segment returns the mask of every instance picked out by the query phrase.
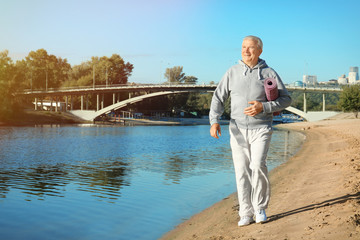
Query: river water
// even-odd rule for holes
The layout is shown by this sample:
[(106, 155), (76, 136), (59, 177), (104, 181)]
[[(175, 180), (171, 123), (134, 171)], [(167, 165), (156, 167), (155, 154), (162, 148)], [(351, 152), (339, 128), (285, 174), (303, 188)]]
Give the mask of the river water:
[[(209, 136), (209, 126), (200, 125), (196, 126), (110, 126), (81, 125), (75, 126), (7, 127), (0, 128), (0, 239), (24, 240), (78, 239), (157, 239), (183, 221), (236, 191), (229, 141), (228, 126), (223, 126), (221, 139), (217, 140)], [(275, 130), (268, 158), (268, 167), (272, 169), (285, 161), (299, 149), (304, 138), (301, 133)]]

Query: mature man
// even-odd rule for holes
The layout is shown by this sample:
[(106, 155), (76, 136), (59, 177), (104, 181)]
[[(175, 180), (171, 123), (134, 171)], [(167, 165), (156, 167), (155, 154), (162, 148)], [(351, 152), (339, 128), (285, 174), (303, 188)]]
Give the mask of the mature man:
[[(225, 74), (216, 89), (212, 99), (209, 117), (211, 126), (210, 131), (211, 136), (217, 138), (221, 135), (221, 129), (219, 124), (219, 120), (224, 110), (224, 104), (228, 97), (231, 96), (231, 118), (229, 127), (230, 135), (230, 141), (235, 171), (239, 205), (239, 213), (240, 219), (238, 226), (244, 226), (254, 222), (254, 214), (256, 223), (267, 221), (265, 210), (268, 206), (270, 194), (270, 188), (266, 160), (272, 133), (272, 125), (273, 113), (282, 110), (290, 105), (291, 99), (278, 74), (265, 63), (265, 61), (259, 58), (262, 52), (263, 45), (260, 38), (253, 36), (248, 36), (243, 39), (242, 48), (242, 61), (230, 68)], [(278, 88), (279, 96), (275, 101), (267, 101), (264, 85), (265, 78), (271, 78), (276, 79)]]

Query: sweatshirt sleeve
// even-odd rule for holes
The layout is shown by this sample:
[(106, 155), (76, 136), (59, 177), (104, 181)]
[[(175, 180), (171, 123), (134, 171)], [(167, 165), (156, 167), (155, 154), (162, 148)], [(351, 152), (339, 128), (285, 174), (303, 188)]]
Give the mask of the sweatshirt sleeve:
[(286, 88), (278, 74), (275, 72), (276, 75), (275, 78), (276, 79), (278, 88), (279, 96), (276, 100), (272, 101), (264, 102), (263, 105), (263, 109), (265, 113), (271, 113), (280, 111), (290, 106), (292, 100)]
[(229, 96), (229, 72), (225, 73), (225, 74), (215, 90), (215, 91), (212, 98), (209, 115), (210, 124), (212, 125), (215, 123), (219, 123), (220, 118), (224, 111), (224, 108), (225, 102)]

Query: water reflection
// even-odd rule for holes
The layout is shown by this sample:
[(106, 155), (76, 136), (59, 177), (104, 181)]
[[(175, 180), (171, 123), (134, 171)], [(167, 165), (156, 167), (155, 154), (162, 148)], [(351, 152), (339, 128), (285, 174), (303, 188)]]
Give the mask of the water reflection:
[(33, 195), (37, 196), (39, 200), (43, 200), (44, 196), (55, 196), (62, 197), (64, 196), (61, 187), (65, 186), (68, 182), (65, 177), (69, 174), (59, 166), (39, 166), (35, 168), (10, 170), (11, 171), (1, 170), (0, 173), (0, 196), (5, 197), (7, 192), (8, 192), (12, 189), (20, 189), (24, 194), (29, 195)]
[(168, 160), (165, 163), (164, 169), (165, 175), (165, 180), (170, 180), (175, 184), (179, 183), (182, 178), (182, 173), (187, 171), (191, 171), (195, 166), (195, 161), (189, 161), (182, 158), (182, 157), (178, 155), (174, 155), (172, 156), (168, 156)]
[(113, 162), (106, 162), (101, 164), (101, 166), (83, 166), (77, 169), (77, 179), (75, 176), (75, 180), (80, 183), (78, 189), (78, 190), (91, 192), (94, 193), (93, 196), (101, 198), (107, 198), (111, 200), (117, 200), (121, 195), (120, 190), (125, 186), (130, 186), (130, 177), (131, 169), (129, 164), (119, 161), (115, 161)]
[(285, 162), (291, 157), (300, 149), (301, 145), (306, 136), (299, 132), (294, 131), (282, 130), (277, 129), (271, 143), (267, 160), (271, 170), (273, 167)]
[(41, 165), (34, 168), (25, 169), (21, 168), (7, 171), (2, 169), (0, 172), (0, 197), (5, 198), (7, 193), (12, 189), (19, 189), (23, 193), (29, 197), (31, 195), (36, 196), (38, 200), (44, 200), (45, 196), (64, 197), (66, 192), (66, 186), (71, 183), (76, 183), (78, 191), (85, 191), (93, 193), (93, 196), (103, 199), (114, 200), (118, 199), (121, 195), (120, 190), (125, 186), (130, 186), (131, 167), (126, 163), (119, 161), (112, 161), (110, 162), (102, 162), (100, 165), (95, 163), (86, 165), (69, 165), (59, 164), (54, 166), (48, 165)]
[(289, 139), (290, 131), (285, 131), (285, 135), (284, 133), (285, 136), (284, 145), (283, 149), (284, 147), (284, 157), (283, 161), (285, 162), (287, 159), (289, 152), (288, 154), (289, 142), (288, 144)]

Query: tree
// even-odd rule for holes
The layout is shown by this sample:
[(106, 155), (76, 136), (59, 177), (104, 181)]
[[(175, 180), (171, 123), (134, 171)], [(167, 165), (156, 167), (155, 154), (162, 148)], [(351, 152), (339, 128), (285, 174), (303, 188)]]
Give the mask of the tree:
[(188, 99), (186, 103), (186, 110), (189, 111), (193, 111), (201, 113), (201, 115), (208, 115), (210, 108), (212, 97), (212, 93), (190, 93)]
[(103, 85), (122, 84), (126, 84), (133, 71), (133, 63), (125, 62), (118, 54), (114, 54), (109, 58), (105, 56), (101, 57), (92, 57), (90, 61), (84, 62), (79, 65), (75, 65), (72, 69), (72, 72), (70, 76), (70, 80), (64, 83), (63, 86), (91, 86), (94, 82), (94, 73), (95, 75), (95, 85)]
[(6, 51), (0, 52), (0, 84), (5, 84), (11, 77), (11, 72), (13, 67), (13, 63), (10, 57), (8, 57), (8, 50), (4, 50)]
[(89, 86), (92, 84), (93, 80), (92, 73), (92, 69), (91, 62), (87, 61), (89, 62), (84, 62), (79, 65), (77, 65), (73, 66), (69, 72), (69, 77), (67, 81), (63, 82), (62, 87), (66, 87), (83, 86)]
[(68, 79), (68, 75), (71, 68), (70, 64), (67, 63), (67, 59), (63, 59), (59, 57), (53, 55), (49, 55), (45, 49), (40, 49), (36, 51), (31, 51), (26, 58), (23, 64), (27, 66), (28, 73), (26, 78), (31, 78), (30, 81), (33, 89), (42, 89), (55, 88), (60, 86), (64, 82)]
[(352, 86), (347, 86), (343, 87), (343, 90), (340, 95), (340, 99), (338, 105), (346, 112), (353, 112), (357, 119), (358, 113), (360, 110), (360, 85), (350, 85)]
[(192, 84), (196, 84), (198, 79), (199, 78), (197, 78), (193, 76), (185, 76), (184, 79), (184, 83)]
[[(322, 109), (323, 95), (322, 93), (308, 93), (306, 94), (307, 104), (307, 110), (310, 111), (321, 111)], [(341, 110), (336, 108), (339, 98), (339, 93), (326, 93), (326, 110), (331, 110), (336, 111)], [(304, 105), (304, 97), (303, 92), (302, 92), (292, 91), (294, 92), (290, 92), (290, 93), (292, 100), (291, 106), (302, 110)]]
[(12, 61), (10, 57), (8, 57), (8, 51), (6, 50), (0, 53), (0, 120), (7, 120), (13, 115), (17, 108), (16, 105), (16, 100), (13, 95), (17, 91), (21, 91), (21, 85), (17, 83), (17, 72), (15, 66)]
[(118, 54), (114, 54), (109, 58), (105, 56), (101, 58), (100, 59), (98, 65), (98, 69), (100, 72), (100, 81), (105, 84), (126, 84), (128, 81), (128, 77), (130, 77), (133, 69), (133, 64), (128, 63), (130, 62), (125, 63), (125, 61)]
[(167, 80), (168, 83), (182, 83), (184, 81), (185, 73), (181, 72), (183, 71), (183, 67), (181, 66), (176, 66), (172, 68), (167, 68), (165, 73), (164, 75)]

